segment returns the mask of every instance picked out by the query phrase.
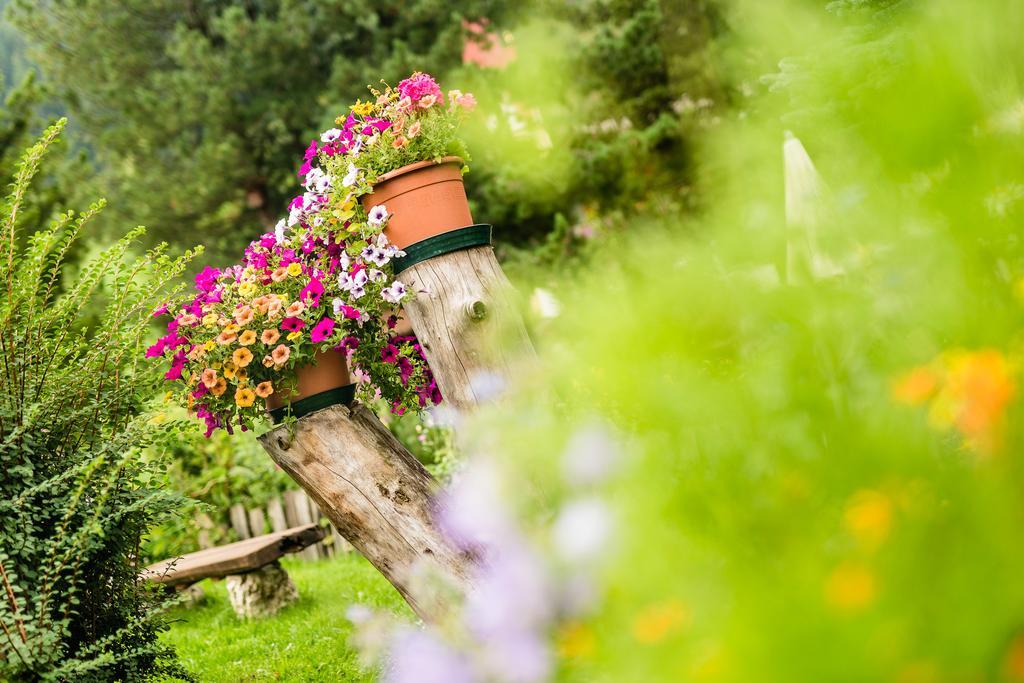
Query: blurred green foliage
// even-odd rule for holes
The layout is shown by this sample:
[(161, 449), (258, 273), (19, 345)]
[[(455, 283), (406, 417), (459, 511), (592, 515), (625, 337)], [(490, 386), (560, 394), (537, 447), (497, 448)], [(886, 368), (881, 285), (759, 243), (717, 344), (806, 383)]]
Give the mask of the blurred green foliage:
[[(564, 306), (553, 333), (540, 338), (543, 365), (475, 425), (477, 448), (501, 455), (520, 476), (505, 482), (545, 543), (549, 521), (571, 494), (562, 449), (578, 430), (597, 421), (619, 435), (617, 473), (594, 491), (618, 517), (617, 535), (593, 570), (603, 599), (589, 616), (555, 633), (562, 680), (597, 681), (1024, 681), (1024, 595), (1014, 579), (1024, 565), (1019, 529), (1024, 514), (1020, 388), (1023, 259), (1019, 228), (1024, 217), (1024, 51), (1018, 35), (1024, 6), (1012, 1), (855, 2), (817, 3), (739, 0), (725, 11), (732, 32), (722, 50), (733, 80), (753, 87), (699, 144), (699, 190), (704, 208), (697, 217), (650, 216), (599, 250), (587, 271), (552, 288)], [(834, 266), (830, 275), (785, 281), (785, 245), (813, 228), (785, 223), (782, 147), (787, 129), (804, 142), (825, 181), (814, 229), (819, 256)]]

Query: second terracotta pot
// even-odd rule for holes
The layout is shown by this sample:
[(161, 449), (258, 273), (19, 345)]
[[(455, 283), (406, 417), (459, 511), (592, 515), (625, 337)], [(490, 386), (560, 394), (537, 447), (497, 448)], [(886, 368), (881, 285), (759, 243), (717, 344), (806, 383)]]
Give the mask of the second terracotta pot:
[(268, 410), (274, 410), (283, 407), (287, 404), (333, 389), (349, 385), (351, 381), (344, 353), (329, 350), (315, 354), (315, 363), (295, 368), (295, 387), (291, 392), (276, 389), (266, 400)]
[(472, 225), (473, 223), (462, 179), (461, 169), (463, 162), (461, 158), (452, 156), (443, 158), (440, 163), (430, 160), (407, 165), (381, 176), (375, 184), (373, 192), (360, 198), (367, 212), (375, 205), (384, 205), (392, 216), (384, 232), (390, 242), (400, 248), (443, 233)]

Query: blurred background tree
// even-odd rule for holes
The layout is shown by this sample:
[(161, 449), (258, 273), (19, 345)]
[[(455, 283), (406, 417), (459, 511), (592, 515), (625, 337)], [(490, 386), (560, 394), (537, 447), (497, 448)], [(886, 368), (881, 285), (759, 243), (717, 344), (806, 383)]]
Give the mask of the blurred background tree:
[(9, 14), (30, 42), (30, 54), (79, 126), (79, 141), (91, 150), (96, 173), (90, 182), (108, 188), (113, 206), (107, 225), (129, 221), (149, 225), (154, 239), (168, 239), (180, 244), (206, 243), (210, 260), (224, 261), (278, 219), (298, 185), (295, 175), (303, 148), (317, 132), (329, 126), (343, 103), (366, 94), (366, 86), (382, 78), (394, 82), (415, 69), (443, 72), (461, 62), (465, 19), (502, 18), (506, 4), (492, 0), (418, 0), (414, 2), (351, 0), (283, 0), (279, 2), (180, 2), (176, 0), (85, 1), (55, 0), (43, 2), (14, 2)]
[[(344, 103), (366, 94), (366, 86), (383, 78), (393, 83), (415, 69), (453, 75), (448, 85), (487, 84), (496, 68), (537, 74), (529, 35), (519, 35), (523, 19), (541, 17), (581, 29), (563, 47), (561, 70), (575, 79), (554, 111), (526, 89), (487, 93), (491, 99), (480, 98), (491, 142), (473, 147), (479, 162), (466, 180), (478, 216), (498, 226), (501, 242), (536, 249), (537, 259), (574, 253), (601, 229), (592, 220), (598, 211), (621, 220), (647, 201), (693, 208), (691, 147), (730, 96), (710, 58), (725, 25), (713, 0), (683, 3), (654, 0), (591, 0), (570, 4), (540, 0), (520, 4), (505, 0), (329, 1), (295, 0), (232, 2), (13, 0), (8, 15), (28, 41), (28, 54), (73, 122), (74, 143), (88, 150), (94, 171), (83, 193), (103, 186), (115, 207), (104, 224), (144, 223), (154, 237), (186, 246), (203, 240), (209, 262), (231, 262), (242, 245), (278, 220), (298, 186), (294, 173), (308, 140), (331, 123)], [(524, 135), (534, 136), (533, 158), (525, 162), (549, 167), (535, 175), (555, 182), (523, 183), (521, 172), (490, 161), (505, 150), (501, 141), (521, 143)], [(488, 63), (478, 55), (494, 47), (513, 50), (514, 59)], [(545, 151), (553, 146), (570, 156), (566, 164), (552, 164)], [(545, 74), (557, 71), (549, 49), (543, 51)]]

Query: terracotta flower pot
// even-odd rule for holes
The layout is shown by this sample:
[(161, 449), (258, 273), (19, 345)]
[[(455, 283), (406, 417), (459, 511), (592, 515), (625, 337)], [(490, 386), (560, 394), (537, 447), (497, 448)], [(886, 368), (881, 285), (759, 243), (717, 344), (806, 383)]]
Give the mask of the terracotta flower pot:
[(384, 232), (391, 243), (402, 249), (414, 243), (453, 230), (469, 226), (473, 223), (461, 175), (462, 158), (450, 156), (437, 163), (430, 160), (407, 165), (381, 176), (375, 184), (373, 192), (360, 198), (367, 212), (375, 205), (384, 205), (392, 216)]
[(344, 353), (329, 350), (315, 354), (316, 364), (303, 365), (295, 370), (295, 388), (289, 392), (276, 390), (266, 400), (268, 410), (275, 410), (317, 394), (351, 384), (351, 381)]

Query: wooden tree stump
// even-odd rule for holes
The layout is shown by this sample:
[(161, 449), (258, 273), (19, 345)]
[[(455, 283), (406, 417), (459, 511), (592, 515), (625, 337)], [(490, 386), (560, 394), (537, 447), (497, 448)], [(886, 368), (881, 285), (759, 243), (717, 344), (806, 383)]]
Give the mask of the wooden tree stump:
[(272, 615), (298, 600), (298, 592), (290, 577), (277, 560), (254, 571), (242, 574), (228, 575), (224, 580), (231, 605), (238, 616), (244, 618), (259, 618)]
[(441, 255), (416, 264), (401, 273), (400, 278), (417, 296), (404, 304), (404, 310), (423, 349), (445, 402), (458, 409), (472, 408), (488, 398), (485, 378), (491, 375), (504, 382), (510, 380), (514, 359), (534, 355), (533, 347), (517, 309), (514, 290), (497, 261), (491, 246), (481, 246)]
[[(420, 617), (428, 621), (443, 621), (457, 595), (438, 586), (467, 590), (474, 559), (452, 547), (438, 528), (435, 497), (436, 483), (423, 467), (365, 407), (355, 404), (329, 407), (298, 419), (292, 434), (282, 425), (259, 438), (267, 452), (315, 501), (337, 530), (393, 584)], [(491, 398), (494, 383), (503, 384), (510, 379), (516, 359), (534, 354), (533, 348), (517, 310), (514, 291), (497, 262), (491, 246), (456, 251), (415, 264), (401, 273), (401, 278), (418, 296), (405, 304), (405, 311), (423, 348), (446, 403), (457, 409), (470, 409)], [(445, 583), (428, 580), (431, 575), (444, 577)]]
[(370, 410), (355, 402), (350, 406), (333, 406), (300, 418), (292, 435), (286, 426), (279, 426), (258, 439), (272, 458), (310, 495), (342, 535), (388, 579), (422, 619), (435, 621), (447, 614), (449, 597), (429, 582), (430, 575), (441, 576), (458, 587), (466, 584), (473, 560), (453, 547), (444, 537), (436, 522), (435, 503), (436, 482), (417, 460), (397, 440)]

